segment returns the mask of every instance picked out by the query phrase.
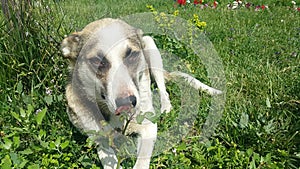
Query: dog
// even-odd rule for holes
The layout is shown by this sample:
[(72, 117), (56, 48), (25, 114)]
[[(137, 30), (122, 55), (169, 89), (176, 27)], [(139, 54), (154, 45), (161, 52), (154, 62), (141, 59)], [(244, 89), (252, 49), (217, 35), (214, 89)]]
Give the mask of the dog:
[[(105, 138), (103, 135), (113, 135), (113, 140), (118, 140), (120, 135), (134, 133), (138, 134), (137, 145), (137, 159), (133, 169), (148, 169), (150, 164), (150, 160), (157, 135), (157, 124), (145, 118), (141, 122), (137, 122), (137, 116), (146, 112), (150, 112), (155, 113), (152, 103), (151, 82), (151, 76), (155, 82), (159, 91), (160, 99), (160, 112), (170, 112), (172, 107), (170, 102), (169, 95), (166, 90), (165, 81), (175, 78), (181, 77), (193, 87), (200, 90), (204, 90), (211, 94), (219, 94), (222, 92), (200, 82), (200, 81), (185, 73), (179, 72), (168, 72), (163, 69), (163, 64), (161, 55), (153, 39), (149, 36), (144, 36), (142, 30), (131, 26), (125, 22), (119, 19), (106, 18), (89, 23), (83, 30), (71, 34), (62, 41), (61, 50), (64, 57), (69, 60), (70, 76), (70, 80), (66, 87), (66, 97), (68, 104), (68, 114), (70, 119), (75, 126), (80, 129), (90, 137), (93, 137), (98, 147), (97, 153), (104, 169), (115, 169), (120, 167), (117, 157), (113, 148), (108, 145), (104, 146)], [(126, 123), (118, 118), (124, 114), (130, 117), (127, 124), (126, 132), (120, 132), (120, 128)], [(97, 136), (97, 131), (103, 134)]]

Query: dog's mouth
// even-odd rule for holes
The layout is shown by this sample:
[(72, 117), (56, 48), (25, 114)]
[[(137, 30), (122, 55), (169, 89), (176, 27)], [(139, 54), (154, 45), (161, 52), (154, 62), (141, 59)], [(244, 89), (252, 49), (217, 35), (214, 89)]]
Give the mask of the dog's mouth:
[(132, 107), (133, 106), (129, 104), (127, 105), (123, 105), (117, 108), (115, 112), (115, 116), (116, 114), (117, 116), (123, 113), (127, 113), (131, 111)]
[(120, 115), (121, 113), (125, 113), (130, 114), (131, 111), (133, 107), (135, 107), (137, 103), (137, 100), (135, 96), (133, 95), (131, 95), (127, 97), (120, 97), (115, 100), (115, 101), (117, 108), (115, 111), (115, 115)]

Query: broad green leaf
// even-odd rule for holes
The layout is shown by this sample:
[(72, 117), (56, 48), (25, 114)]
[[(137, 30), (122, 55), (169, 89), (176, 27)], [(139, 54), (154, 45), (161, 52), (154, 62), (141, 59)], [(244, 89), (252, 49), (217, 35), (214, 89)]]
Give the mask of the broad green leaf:
[(2, 163), (1, 168), (4, 169), (11, 169), (12, 167), (11, 168), (12, 163), (10, 158), (9, 155), (6, 155), (1, 161), (1, 165)]
[(28, 169), (39, 169), (39, 165), (38, 164), (35, 164), (28, 166)]
[(287, 157), (288, 155), (288, 153), (284, 150), (282, 150), (278, 149), (277, 151), (283, 156)]
[(272, 159), (271, 153), (269, 153), (265, 156), (264, 161), (264, 162), (269, 163), (271, 163), (271, 157)]
[(41, 124), (44, 117), (47, 111), (47, 108), (44, 108), (43, 110), (38, 113), (35, 117), (37, 124), (40, 125)]
[(21, 81), (19, 81), (17, 85), (17, 90), (16, 88), (17, 92), (16, 90), (17, 93), (22, 93), (23, 89), (23, 86)]
[(51, 95), (47, 95), (49, 96), (45, 96), (44, 99), (47, 105), (51, 105), (53, 102), (53, 96)]
[(146, 118), (152, 122), (155, 123), (157, 119), (159, 116), (159, 114), (157, 117), (155, 113), (151, 112), (146, 112), (145, 114), (145, 118)]
[(32, 104), (32, 96), (26, 95), (23, 93), (22, 95), (22, 99), (24, 103), (28, 105), (28, 104)]
[(41, 139), (46, 136), (46, 131), (42, 129), (39, 131), (39, 136), (38, 134), (39, 139)]
[(27, 116), (31, 115), (33, 113), (34, 109), (34, 107), (30, 104), (28, 104), (27, 107)]
[(33, 151), (29, 148), (28, 148), (24, 150), (19, 152), (21, 154), (28, 155), (33, 153)]
[(19, 114), (15, 113), (16, 112), (11, 112), (11, 114), (14, 118), (20, 122), (22, 121), (20, 118)]
[(57, 98), (58, 103), (59, 102), (63, 99), (63, 95), (58, 95)]
[[(40, 145), (44, 148), (48, 149), (49, 147), (48, 148), (49, 143), (48, 142), (40, 141)], [(34, 148), (38, 148), (40, 147), (36, 147)]]
[(3, 139), (4, 141), (3, 147), (8, 150), (9, 149), (10, 149), (12, 145), (12, 141), (10, 139), (6, 138)]
[(54, 143), (56, 147), (59, 147), (61, 143), (61, 137), (58, 137)]
[(18, 148), (20, 144), (20, 137), (18, 136), (14, 136), (13, 139), (13, 141), (15, 148)]
[(49, 145), (50, 149), (56, 149), (56, 146), (54, 142), (50, 142)]
[(145, 115), (140, 114), (138, 116), (137, 114), (136, 120), (138, 124), (141, 124), (143, 121), (145, 117), (143, 116)]
[(43, 150), (44, 147), (45, 148), (48, 148), (48, 143), (42, 142), (39, 144), (43, 147), (42, 149), (40, 146), (38, 145), (33, 145), (32, 148), (35, 152), (38, 152)]
[(61, 158), (63, 154), (61, 153), (57, 154), (53, 154), (52, 157), (57, 158), (55, 159)]
[(26, 117), (26, 113), (24, 109), (22, 108), (20, 108), (20, 114), (22, 118), (25, 118)]
[(255, 153), (253, 155), (253, 159), (257, 162), (261, 161), (260, 160), (260, 158), (259, 154)]
[(250, 149), (246, 149), (248, 150), (246, 151), (248, 156), (251, 156), (253, 152), (253, 149), (252, 148), (248, 148)]
[(152, 112), (146, 112), (145, 115), (145, 117), (150, 118), (154, 116), (155, 114)]
[(14, 165), (17, 165), (21, 163), (21, 159), (20, 161), (18, 154), (11, 152), (10, 155), (12, 161)]
[(17, 167), (21, 168), (24, 168), (28, 161), (29, 160), (24, 159), (23, 160), (19, 166)]
[(175, 148), (179, 151), (186, 150), (186, 144), (184, 142), (182, 143)]
[(256, 169), (256, 167), (255, 160), (253, 158), (252, 161), (250, 163), (249, 168), (252, 169)]
[(208, 152), (214, 150), (218, 148), (214, 146), (210, 146), (212, 147), (208, 147), (207, 150)]
[(64, 142), (60, 145), (61, 149), (65, 149), (67, 146), (68, 148), (69, 142), (70, 141), (66, 141)]

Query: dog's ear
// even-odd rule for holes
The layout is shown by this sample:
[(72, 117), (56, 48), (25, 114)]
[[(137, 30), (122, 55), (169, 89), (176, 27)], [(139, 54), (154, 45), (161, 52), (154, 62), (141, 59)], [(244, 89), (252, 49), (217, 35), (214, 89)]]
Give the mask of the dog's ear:
[(61, 50), (65, 58), (68, 58), (69, 60), (74, 61), (76, 60), (79, 53), (81, 49), (80, 44), (81, 38), (80, 34), (81, 33), (75, 32), (64, 39), (61, 44)]
[(141, 44), (141, 48), (144, 49), (145, 45), (143, 38), (143, 31), (140, 29), (136, 29), (135, 31), (137, 35), (138, 39)]

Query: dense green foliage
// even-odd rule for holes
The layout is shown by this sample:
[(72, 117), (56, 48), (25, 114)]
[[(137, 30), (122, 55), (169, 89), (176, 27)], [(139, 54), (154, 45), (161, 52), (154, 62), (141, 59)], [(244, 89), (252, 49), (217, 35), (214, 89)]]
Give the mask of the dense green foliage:
[[(62, 39), (73, 31), (79, 30), (91, 21), (106, 17), (118, 17), (141, 12), (148, 12), (146, 5), (150, 3), (157, 11), (172, 14), (178, 9), (179, 16), (188, 20), (197, 14), (200, 20), (207, 22), (203, 32), (210, 39), (223, 62), (224, 69), (227, 82), (226, 104), (222, 119), (219, 124), (215, 135), (205, 144), (199, 142), (198, 136), (209, 106), (209, 97), (203, 94), (200, 102), (199, 115), (192, 132), (172, 149), (152, 158), (151, 168), (300, 168), (300, 162), (300, 45), (300, 12), (291, 9), (290, 2), (283, 0), (252, 0), (257, 4), (267, 4), (270, 9), (256, 12), (252, 9), (227, 10), (227, 1), (222, 1), (216, 9), (207, 8), (202, 10), (192, 5), (174, 8), (174, 0), (154, 0), (150, 2), (146, 0), (133, 1), (127, 0), (120, 1), (114, 0), (73, 1), (67, 0), (55, 1), (41, 0), (32, 4), (18, 4), (17, 12), (13, 12), (9, 21), (1, 12), (0, 19), (0, 168), (97, 168), (101, 166), (95, 150), (95, 145), (70, 124), (66, 111), (66, 101), (64, 95), (64, 87), (68, 79), (67, 61), (63, 59), (59, 50)], [(188, 57), (184, 57), (190, 65), (196, 77), (207, 82), (205, 67), (187, 51)], [(185, 47), (177, 45), (165, 37), (160, 36), (155, 38), (159, 47), (165, 49), (170, 48), (178, 55), (185, 52)], [(173, 83), (168, 88), (175, 109), (180, 106), (178, 95), (178, 88)], [(173, 123), (164, 118), (159, 124), (162, 129), (166, 128)], [(134, 159), (125, 159), (122, 165), (129, 168), (133, 166)]]

